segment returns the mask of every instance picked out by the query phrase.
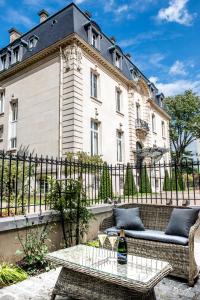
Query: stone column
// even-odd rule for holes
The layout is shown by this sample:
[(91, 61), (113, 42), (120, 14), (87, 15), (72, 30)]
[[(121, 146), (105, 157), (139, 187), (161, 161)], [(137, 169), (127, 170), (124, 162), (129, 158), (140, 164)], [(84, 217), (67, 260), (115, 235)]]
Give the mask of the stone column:
[(63, 64), (63, 89), (62, 98), (63, 96), (62, 105), (62, 153), (64, 156), (66, 152), (77, 152), (83, 150), (83, 113), (82, 109), (83, 101), (83, 90), (82, 67), (82, 51), (75, 43), (66, 47), (63, 52), (64, 63)]

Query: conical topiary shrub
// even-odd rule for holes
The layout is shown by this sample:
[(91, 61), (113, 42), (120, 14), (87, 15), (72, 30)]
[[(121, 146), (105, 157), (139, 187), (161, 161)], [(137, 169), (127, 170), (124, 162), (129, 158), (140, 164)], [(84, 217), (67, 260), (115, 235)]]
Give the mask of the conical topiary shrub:
[(165, 174), (163, 186), (163, 191), (171, 191), (171, 180), (170, 179), (168, 170), (165, 170)]
[(99, 194), (99, 198), (104, 200), (108, 198), (108, 197), (111, 198), (113, 194), (112, 187), (112, 181), (110, 176), (109, 167), (108, 168), (107, 163), (104, 163), (101, 177), (100, 181)]
[(127, 164), (126, 174), (125, 178), (124, 189), (124, 195), (127, 196), (131, 196), (137, 194), (137, 189), (134, 178), (132, 168), (131, 169), (130, 164)]
[(146, 165), (145, 166), (141, 166), (141, 172), (140, 177), (141, 175), (140, 181), (140, 185), (139, 192), (142, 193), (151, 193), (152, 191), (151, 185), (149, 179), (147, 170)]
[(180, 189), (178, 179), (178, 173), (174, 171), (176, 170), (172, 169), (171, 184), (171, 190), (174, 191), (180, 191)]
[(186, 187), (185, 182), (183, 175), (184, 174), (178, 173), (178, 182), (179, 190), (181, 191), (185, 191)]

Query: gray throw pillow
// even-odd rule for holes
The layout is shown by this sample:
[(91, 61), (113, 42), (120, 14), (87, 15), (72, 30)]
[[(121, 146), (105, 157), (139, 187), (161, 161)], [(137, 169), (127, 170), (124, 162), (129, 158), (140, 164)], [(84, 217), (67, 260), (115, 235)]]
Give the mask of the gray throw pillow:
[(144, 226), (140, 218), (139, 213), (139, 209), (138, 207), (136, 208), (130, 208), (126, 209), (120, 208), (115, 208), (114, 211), (114, 215), (116, 227), (119, 229), (121, 228), (133, 230), (145, 230)]
[(190, 208), (186, 209), (176, 208), (174, 208), (171, 214), (169, 222), (165, 231), (165, 234), (172, 235), (187, 237), (188, 239), (190, 229), (192, 225), (196, 222), (198, 215), (198, 210)]

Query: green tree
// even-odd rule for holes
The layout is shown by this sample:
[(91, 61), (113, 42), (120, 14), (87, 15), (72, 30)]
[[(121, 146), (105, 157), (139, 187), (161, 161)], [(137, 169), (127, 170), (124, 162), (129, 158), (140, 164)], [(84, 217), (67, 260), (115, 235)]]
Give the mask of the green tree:
[(132, 168), (131, 169), (129, 162), (127, 165), (125, 180), (124, 187), (124, 195), (127, 196), (131, 196), (137, 194), (137, 189), (134, 178)]
[(103, 166), (102, 174), (101, 177), (100, 181), (99, 196), (100, 199), (104, 199), (112, 197), (113, 193), (112, 188), (112, 180), (110, 176), (109, 168), (106, 162), (105, 162)]
[(165, 170), (165, 174), (163, 186), (163, 190), (166, 191), (171, 191), (171, 182), (168, 170)]
[(170, 137), (172, 149), (172, 155), (178, 164), (179, 164), (187, 152), (187, 148), (195, 139), (200, 137), (200, 98), (194, 93), (189, 89), (182, 94), (166, 98), (165, 103), (167, 111), (171, 118), (169, 127)]
[(152, 191), (152, 190), (148, 174), (147, 170), (146, 165), (145, 166), (141, 166), (141, 172), (140, 185), (139, 192), (142, 193), (151, 193)]

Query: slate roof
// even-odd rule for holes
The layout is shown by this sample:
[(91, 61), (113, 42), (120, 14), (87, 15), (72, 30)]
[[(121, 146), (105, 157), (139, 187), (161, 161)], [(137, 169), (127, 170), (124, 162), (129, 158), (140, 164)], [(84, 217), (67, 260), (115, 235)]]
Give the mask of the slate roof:
[[(33, 36), (37, 36), (37, 45), (30, 50), (28, 47), (24, 47), (23, 53), (21, 61), (23, 61), (44, 49), (65, 38), (69, 35), (73, 33), (77, 34), (84, 40), (88, 43), (88, 37), (86, 27), (85, 25), (90, 22), (97, 26), (100, 31), (100, 26), (93, 21), (73, 3), (71, 3), (66, 7), (55, 14), (51, 16), (45, 21), (39, 24), (35, 27), (10, 44), (0, 50), (0, 56), (7, 52), (11, 48), (21, 42), (28, 45), (29, 39)], [(121, 71), (128, 79), (133, 80), (132, 75), (130, 70), (132, 69), (136, 70), (139, 74), (147, 83), (149, 86), (151, 83), (145, 76), (131, 61), (130, 59), (123, 54), (122, 64)], [(113, 64), (112, 54), (109, 49), (115, 45), (101, 30), (100, 51), (101, 55), (108, 61)], [(160, 104), (158, 90), (154, 85), (155, 91), (155, 100), (158, 105)]]

